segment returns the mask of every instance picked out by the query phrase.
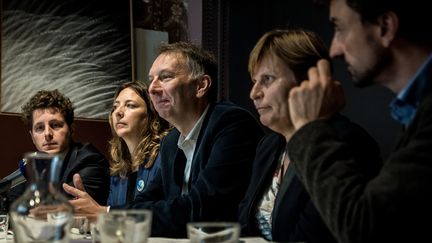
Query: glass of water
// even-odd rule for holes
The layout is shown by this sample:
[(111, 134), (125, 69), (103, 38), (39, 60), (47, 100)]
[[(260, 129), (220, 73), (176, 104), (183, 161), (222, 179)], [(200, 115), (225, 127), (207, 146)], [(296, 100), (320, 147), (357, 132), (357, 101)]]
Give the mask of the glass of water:
[(106, 243), (146, 243), (149, 236), (151, 232), (152, 212), (150, 210), (142, 209), (137, 209), (133, 210), (113, 210), (105, 214), (98, 215), (97, 223), (96, 227), (98, 228), (100, 236), (101, 242)]
[(9, 218), (8, 214), (0, 214), (0, 241), (1, 239), (5, 239), (7, 238), (8, 226), (9, 222)]
[(191, 243), (239, 243), (240, 227), (239, 223), (233, 222), (193, 222), (187, 224), (187, 229), (188, 237)]

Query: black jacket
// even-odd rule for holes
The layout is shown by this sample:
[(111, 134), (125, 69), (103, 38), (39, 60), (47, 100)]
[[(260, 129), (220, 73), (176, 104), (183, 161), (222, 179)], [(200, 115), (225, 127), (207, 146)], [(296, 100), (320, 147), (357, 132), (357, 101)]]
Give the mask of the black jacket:
[[(324, 220), (339, 241), (344, 243), (363, 242), (432, 242), (431, 226), (429, 222), (432, 217), (432, 85), (432, 75), (429, 75), (428, 87), (425, 87), (426, 96), (420, 103), (413, 121), (401, 138), (399, 144), (395, 150), (384, 163), (378, 175), (373, 177), (368, 176), (359, 169), (359, 164), (369, 161), (374, 158), (367, 149), (362, 152), (366, 155), (360, 159), (356, 159), (354, 152), (344, 141), (339, 140), (334, 129), (324, 122), (318, 121), (309, 124), (300, 129), (291, 140), (289, 144), (289, 150), (299, 174)], [(362, 149), (363, 144), (357, 146)]]
[[(58, 189), (63, 192), (66, 196), (70, 197), (70, 195), (64, 192), (61, 185), (63, 182), (73, 186), (73, 176), (75, 173), (79, 173), (82, 179), (85, 189), (94, 200), (103, 205), (106, 205), (109, 191), (110, 178), (109, 173), (109, 164), (106, 158), (92, 145), (88, 143), (84, 144), (72, 142), (70, 149), (64, 159), (60, 175)], [(23, 183), (14, 188), (9, 192), (7, 197), (10, 204), (23, 193), (28, 183)]]
[[(336, 242), (332, 235), (326, 226), (311, 200), (309, 195), (296, 174), (293, 164), (294, 160), (289, 153), (291, 162), (281, 184), (280, 189), (276, 197), (274, 208), (272, 214), (272, 240), (281, 242), (290, 241), (304, 241), (309, 243), (318, 242)], [(260, 143), (257, 149), (251, 182), (245, 198), (240, 205), (240, 211), (239, 218), (242, 228), (242, 234), (246, 236), (261, 236), (261, 232), (257, 226), (255, 214), (259, 203), (270, 184), (274, 173), (280, 162), (279, 157), (285, 148), (286, 144), (285, 138), (278, 134), (272, 132), (265, 137)], [(346, 141), (355, 149), (359, 152), (358, 155), (366, 151), (377, 160), (363, 166), (365, 170), (372, 175), (376, 175), (381, 164), (379, 157), (379, 150), (377, 145), (373, 139), (362, 129), (354, 124), (344, 117), (337, 115), (328, 123), (338, 131), (339, 139)]]
[(178, 148), (177, 144), (180, 133), (175, 129), (168, 134), (162, 142), (160, 151), (161, 159), (161, 168), (154, 180), (127, 208), (147, 208), (153, 211), (152, 236), (177, 237), (186, 237), (186, 223), (193, 221), (236, 221), (238, 205), (244, 195), (250, 178), (250, 174), (256, 146), (263, 134), (259, 124), (249, 112), (230, 103), (224, 102), (210, 106), (199, 134), (193, 158), (189, 183), (189, 192), (184, 195), (181, 195), (184, 170), (180, 165), (186, 161), (183, 151)]

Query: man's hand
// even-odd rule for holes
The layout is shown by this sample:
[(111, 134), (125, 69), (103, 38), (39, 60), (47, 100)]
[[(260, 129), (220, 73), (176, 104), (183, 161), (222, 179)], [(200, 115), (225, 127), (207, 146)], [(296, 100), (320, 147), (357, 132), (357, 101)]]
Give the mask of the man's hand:
[(77, 188), (84, 188), (80, 176), (76, 173), (73, 178), (74, 183), (75, 187), (73, 187), (63, 182), (63, 189), (69, 194), (75, 197), (75, 199), (69, 201), (75, 209), (75, 216), (86, 216), (90, 221), (95, 222), (99, 213), (107, 213), (107, 207), (99, 205), (88, 193), (83, 190)]
[(77, 173), (73, 175), (73, 179), (74, 187), (79, 190), (84, 191), (85, 191), (85, 189), (81, 178), (79, 174)]
[(48, 215), (51, 214), (56, 214), (62, 212), (67, 212), (70, 210), (66, 205), (62, 204), (57, 204), (59, 205), (40, 205), (30, 209), (29, 214), (35, 218), (40, 219), (47, 219)]
[(323, 59), (318, 61), (317, 66), (309, 69), (308, 74), (309, 80), (305, 80), (298, 86), (291, 89), (288, 100), (291, 120), (296, 131), (308, 123), (316, 120), (328, 118), (341, 110), (345, 104), (345, 99), (342, 87), (338, 81), (334, 81), (331, 72), (330, 63), (326, 60)]

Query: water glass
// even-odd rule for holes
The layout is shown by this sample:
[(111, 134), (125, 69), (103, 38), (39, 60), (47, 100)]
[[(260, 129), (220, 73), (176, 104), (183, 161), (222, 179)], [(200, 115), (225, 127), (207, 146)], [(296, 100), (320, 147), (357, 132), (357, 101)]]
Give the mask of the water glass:
[(142, 209), (138, 209), (134, 210), (113, 210), (107, 213), (98, 215), (97, 222), (97, 227), (100, 234), (101, 242), (106, 243), (146, 243), (151, 231), (152, 213), (150, 210)]
[(9, 220), (9, 216), (6, 214), (1, 214), (0, 217), (0, 239), (6, 239), (7, 237), (8, 228)]
[(193, 222), (187, 224), (187, 229), (188, 237), (191, 243), (239, 243), (240, 227), (239, 223), (233, 222)]
[(73, 218), (73, 208), (66, 197), (58, 190), (59, 184), (60, 173), (63, 163), (62, 158), (58, 155), (51, 155), (40, 152), (31, 152), (24, 155), (27, 162), (25, 171), (28, 181), (27, 187), (24, 193), (11, 204), (9, 212), (14, 232), (14, 243), (44, 242), (70, 243), (70, 229)]
[(96, 223), (90, 223), (90, 228), (92, 243), (101, 243), (100, 234), (98, 229)]
[(84, 235), (90, 232), (89, 221), (86, 216), (74, 216), (73, 219), (71, 227), (71, 232), (75, 234), (77, 234)]

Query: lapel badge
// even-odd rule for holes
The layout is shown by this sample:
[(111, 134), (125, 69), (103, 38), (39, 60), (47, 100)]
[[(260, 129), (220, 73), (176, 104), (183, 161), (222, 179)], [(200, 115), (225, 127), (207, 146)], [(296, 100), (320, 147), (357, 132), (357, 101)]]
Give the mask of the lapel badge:
[(145, 185), (145, 184), (144, 180), (140, 179), (139, 181), (138, 179), (137, 186), (137, 190), (140, 192), (144, 189)]

